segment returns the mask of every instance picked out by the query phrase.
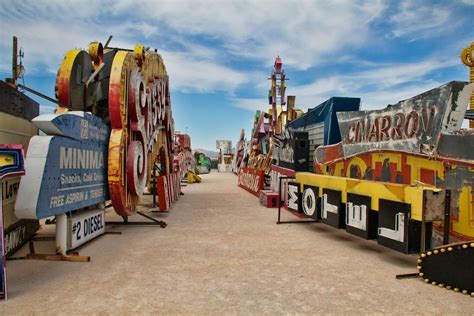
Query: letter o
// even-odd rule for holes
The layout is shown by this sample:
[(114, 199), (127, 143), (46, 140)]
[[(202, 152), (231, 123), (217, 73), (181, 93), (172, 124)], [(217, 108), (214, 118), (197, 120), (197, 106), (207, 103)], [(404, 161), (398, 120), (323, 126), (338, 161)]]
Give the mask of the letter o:
[(311, 188), (306, 188), (304, 191), (302, 200), (302, 204), (303, 212), (308, 216), (312, 216), (315, 214), (316, 210), (316, 205), (317, 205), (316, 201), (316, 197), (313, 189)]

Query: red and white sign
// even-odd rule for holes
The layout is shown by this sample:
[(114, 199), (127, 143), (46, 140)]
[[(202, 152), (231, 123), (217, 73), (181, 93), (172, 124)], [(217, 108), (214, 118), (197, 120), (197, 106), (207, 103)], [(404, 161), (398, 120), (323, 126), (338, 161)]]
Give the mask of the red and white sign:
[(264, 175), (264, 170), (258, 170), (251, 168), (242, 168), (239, 174), (238, 179), (238, 185), (253, 194), (259, 197), (259, 192), (263, 189)]
[[(293, 170), (274, 165), (272, 165), (270, 175), (271, 180), (270, 183), (270, 189), (273, 191), (278, 193), (280, 189), (279, 187), (280, 183), (280, 177), (295, 177), (295, 171)], [(287, 209), (287, 202), (288, 182), (291, 179), (281, 179), (281, 188), (280, 201), (283, 201), (283, 206)]]
[(161, 176), (157, 178), (157, 191), (158, 203), (160, 211), (167, 211), (171, 207), (171, 203), (177, 201), (179, 197), (181, 190), (181, 180), (180, 176), (178, 172), (175, 172), (171, 174), (166, 176)]
[(260, 197), (260, 204), (268, 208), (274, 208), (278, 207), (278, 203), (280, 203), (279, 196), (278, 198), (278, 193), (271, 190), (262, 190), (261, 189), (259, 199)]

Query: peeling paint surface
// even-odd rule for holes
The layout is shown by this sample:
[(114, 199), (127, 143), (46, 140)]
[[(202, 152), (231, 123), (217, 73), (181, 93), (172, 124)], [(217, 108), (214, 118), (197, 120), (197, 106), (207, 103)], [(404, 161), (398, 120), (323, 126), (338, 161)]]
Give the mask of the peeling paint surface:
[[(474, 233), (474, 131), (461, 129), (462, 124), (474, 85), (454, 81), (381, 110), (338, 113), (339, 124), (342, 138), (341, 143), (317, 148), (315, 152), (315, 173), (334, 176), (402, 184), (414, 186), (421, 184), (451, 190), (451, 208), (450, 241), (473, 240)], [(434, 231), (442, 231), (442, 226), (434, 224)]]
[(454, 81), (414, 97), (389, 106), (381, 110), (369, 111), (345, 112), (337, 113), (339, 125), (341, 133), (343, 152), (346, 157), (373, 150), (392, 150), (413, 153), (431, 152), (437, 146), (440, 134), (455, 132), (460, 130), (472, 90), (474, 85), (463, 82)]

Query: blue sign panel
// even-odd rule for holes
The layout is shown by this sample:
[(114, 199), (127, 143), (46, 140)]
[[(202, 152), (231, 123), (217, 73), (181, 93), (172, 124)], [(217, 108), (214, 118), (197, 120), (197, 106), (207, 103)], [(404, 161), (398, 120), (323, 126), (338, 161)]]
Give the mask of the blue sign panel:
[(103, 144), (81, 142), (74, 140), (61, 137), (53, 137), (49, 145), (47, 161), (44, 171), (37, 207), (37, 217), (42, 218), (58, 214), (75, 210), (105, 201), (107, 196), (107, 176), (105, 163), (107, 163), (107, 152), (108, 148)]
[(73, 111), (62, 114), (56, 114), (42, 115), (35, 118), (32, 121), (38, 128), (48, 135), (53, 135), (62, 136), (82, 141), (86, 140), (95, 142), (104, 143), (108, 142), (109, 130), (108, 126), (104, 124), (100, 118), (89, 113), (77, 111)]
[[(76, 210), (103, 202), (107, 199), (108, 195), (107, 175), (108, 127), (97, 118), (86, 113), (82, 116), (67, 113), (59, 116), (48, 115), (35, 119), (35, 123), (40, 122), (37, 126), (48, 133), (61, 134), (67, 136), (36, 136), (31, 139), (26, 160), (26, 176), (21, 180), (16, 206), (15, 204), (16, 215), (21, 218), (44, 218)], [(80, 133), (79, 137), (73, 133)], [(52, 118), (49, 122), (47, 117)]]

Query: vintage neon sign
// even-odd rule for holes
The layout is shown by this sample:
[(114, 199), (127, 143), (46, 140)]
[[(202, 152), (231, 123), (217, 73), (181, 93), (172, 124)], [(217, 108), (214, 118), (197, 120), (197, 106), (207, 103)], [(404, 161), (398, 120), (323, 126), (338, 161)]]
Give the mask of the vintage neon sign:
[(397, 140), (405, 140), (423, 135), (430, 134), (433, 128), (433, 123), (437, 110), (435, 106), (419, 111), (414, 110), (408, 113), (398, 112), (394, 114), (371, 118), (364, 118), (354, 123), (350, 124), (348, 133), (346, 139), (347, 143), (351, 144), (367, 142), (375, 142)]
[[(109, 162), (108, 166), (109, 174), (109, 184), (110, 196), (116, 212), (123, 216), (127, 216), (134, 212), (139, 199), (144, 189), (149, 175), (148, 162), (152, 158), (153, 146), (160, 131), (161, 121), (170, 129), (172, 123), (169, 102), (168, 77), (160, 74), (164, 67), (158, 55), (154, 54), (145, 55), (144, 51), (140, 52), (140, 48), (136, 48), (135, 55), (129, 52), (122, 51), (117, 53), (112, 64), (112, 68), (109, 95), (109, 105), (112, 131), (109, 146)], [(149, 64), (150, 69), (144, 72), (146, 58), (148, 63), (156, 62), (156, 70)], [(123, 95), (128, 95), (128, 99), (124, 100)], [(169, 165), (169, 160), (162, 163)], [(130, 71), (130, 78), (126, 77)], [(128, 115), (130, 122), (126, 121)], [(135, 63), (134, 57), (139, 62)]]
[[(173, 170), (173, 154), (174, 122), (172, 118), (168, 75), (161, 56), (155, 51), (151, 51), (138, 44), (133, 51), (103, 48), (100, 43), (95, 42), (90, 44), (88, 52), (77, 50), (72, 50), (68, 52), (59, 70), (56, 85), (57, 96), (61, 105), (56, 111), (61, 112), (82, 108), (89, 108), (105, 121), (109, 121), (111, 130), (108, 146), (108, 159), (106, 163), (108, 189), (114, 210), (121, 216), (128, 216), (134, 213), (139, 200), (146, 186), (151, 190), (151, 176), (154, 165), (160, 165), (159, 175), (169, 175)], [(75, 82), (77, 76), (83, 76), (85, 84)]]
[(20, 184), (17, 202), (15, 206), (16, 215), (21, 218), (44, 218), (72, 211), (104, 202), (107, 198), (107, 172), (105, 166), (107, 159), (107, 144), (109, 129), (98, 117), (84, 112), (69, 112), (64, 114), (54, 115), (45, 115), (37, 117), (32, 121), (48, 136), (34, 136), (30, 141), (29, 149), (26, 159), (26, 175)]
[[(21, 176), (25, 173), (24, 168), (23, 150), (22, 145), (8, 145), (0, 144), (0, 184), (1, 186), (4, 179)], [(3, 213), (3, 203), (0, 203), (0, 253), (1, 257), (0, 278), (0, 298), (7, 299), (7, 291), (6, 258), (7, 249), (4, 248), (6, 244), (8, 245), (9, 243), (5, 243), (4, 236)], [(3, 191), (2, 193), (2, 201), (3, 199)]]
[(169, 175), (165, 176), (161, 176), (157, 178), (157, 183), (158, 203), (160, 211), (164, 212), (169, 210), (171, 206), (172, 202), (178, 200), (181, 189), (181, 177), (179, 172), (174, 172)]
[[(429, 152), (435, 148), (438, 142), (440, 133), (460, 130), (466, 109), (464, 105), (467, 101), (472, 90), (472, 85), (468, 85), (464, 82), (454, 81), (414, 97), (397, 103), (380, 110), (340, 112), (337, 113), (339, 126), (342, 138), (342, 149), (345, 157), (373, 150), (392, 150), (415, 153)], [(315, 155), (320, 163), (326, 155), (317, 153), (326, 148), (322, 147), (316, 149)]]
[(263, 189), (264, 171), (250, 168), (242, 168), (238, 176), (238, 185), (253, 194), (257, 196), (259, 195), (259, 191)]
[[(283, 168), (272, 164), (270, 174), (270, 189), (274, 192), (280, 192), (279, 200), (283, 207), (287, 207), (287, 202), (288, 182), (291, 180), (288, 178), (294, 178), (295, 174), (294, 170)], [(281, 181), (280, 178), (284, 178)], [(281, 183), (281, 189), (280, 186), (280, 181)]]

